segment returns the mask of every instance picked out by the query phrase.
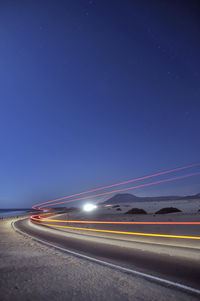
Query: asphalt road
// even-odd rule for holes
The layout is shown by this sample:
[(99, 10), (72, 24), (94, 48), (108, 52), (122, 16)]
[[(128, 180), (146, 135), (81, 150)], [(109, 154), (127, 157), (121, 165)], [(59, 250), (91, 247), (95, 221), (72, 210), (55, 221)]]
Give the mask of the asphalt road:
[(188, 286), (200, 290), (200, 249), (195, 244), (194, 248), (190, 247), (177, 246), (178, 242), (174, 239), (175, 246), (163, 243), (163, 239), (160, 243), (147, 243), (142, 236), (139, 241), (126, 241), (117, 236), (114, 238), (106, 233), (104, 237), (93, 234), (94, 235), (88, 235), (84, 232), (75, 233), (71, 231), (65, 231), (54, 229), (49, 227), (32, 224), (28, 219), (26, 219), (15, 222), (15, 227), (20, 230), (36, 238), (62, 248), (73, 251), (120, 266), (161, 278)]

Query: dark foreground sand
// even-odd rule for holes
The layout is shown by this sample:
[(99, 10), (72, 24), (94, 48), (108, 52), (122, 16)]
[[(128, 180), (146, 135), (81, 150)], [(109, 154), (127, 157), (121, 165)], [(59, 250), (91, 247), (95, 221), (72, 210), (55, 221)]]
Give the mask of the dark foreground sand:
[(122, 272), (82, 259), (67, 254), (49, 247), (43, 245), (25, 236), (19, 234), (14, 231), (11, 226), (11, 219), (0, 221), (0, 300), (18, 300), (22, 301), (39, 300), (101, 300), (160, 300), (198, 300), (198, 298), (173, 289), (167, 288), (160, 285), (135, 276), (128, 275)]

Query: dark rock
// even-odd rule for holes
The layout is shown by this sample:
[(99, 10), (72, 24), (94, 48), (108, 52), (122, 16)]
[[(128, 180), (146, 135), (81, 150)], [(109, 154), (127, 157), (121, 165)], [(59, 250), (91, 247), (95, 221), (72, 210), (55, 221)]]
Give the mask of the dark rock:
[(143, 209), (137, 208), (133, 208), (131, 209), (124, 214), (147, 214), (147, 212)]
[(154, 213), (157, 214), (166, 214), (171, 213), (180, 212), (182, 211), (177, 208), (171, 207), (165, 207), (167, 208), (163, 208), (159, 210), (156, 212)]

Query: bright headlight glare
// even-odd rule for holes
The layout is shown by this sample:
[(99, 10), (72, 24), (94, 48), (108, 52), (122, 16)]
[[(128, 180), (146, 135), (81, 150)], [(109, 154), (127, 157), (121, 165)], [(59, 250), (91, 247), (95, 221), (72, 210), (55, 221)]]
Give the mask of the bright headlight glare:
[(87, 205), (86, 203), (83, 207), (83, 210), (88, 212), (93, 210), (97, 208), (98, 207), (94, 204), (87, 203)]

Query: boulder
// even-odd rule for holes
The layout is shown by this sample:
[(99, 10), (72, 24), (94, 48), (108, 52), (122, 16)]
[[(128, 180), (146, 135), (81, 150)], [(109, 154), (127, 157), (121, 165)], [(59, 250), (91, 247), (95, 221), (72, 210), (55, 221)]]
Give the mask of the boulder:
[(163, 208), (159, 210), (156, 212), (154, 213), (157, 214), (166, 214), (170, 213), (181, 212), (181, 210), (177, 208), (171, 207), (165, 207), (167, 208)]
[(147, 212), (143, 209), (137, 208), (133, 208), (131, 209), (124, 214), (147, 214)]

